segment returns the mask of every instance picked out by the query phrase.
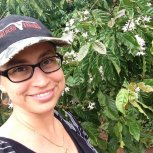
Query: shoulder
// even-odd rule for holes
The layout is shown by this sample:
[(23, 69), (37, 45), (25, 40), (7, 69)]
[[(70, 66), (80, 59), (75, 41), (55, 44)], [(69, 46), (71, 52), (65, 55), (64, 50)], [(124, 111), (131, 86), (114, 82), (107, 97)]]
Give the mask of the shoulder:
[(87, 133), (86, 133), (82, 127), (72, 114), (70, 112), (66, 112), (66, 119), (61, 116), (56, 110), (55, 114), (57, 117), (63, 124), (65, 128), (68, 127), (69, 129), (68, 128), (69, 133), (73, 134), (70, 136), (74, 137), (75, 140), (84, 151), (84, 152), (93, 153), (98, 153), (94, 147), (90, 144)]
[(88, 135), (87, 134), (81, 126), (73, 115), (69, 112), (65, 112), (67, 117), (66, 118), (61, 115), (56, 111), (55, 110), (55, 115), (56, 115), (58, 119), (59, 117), (59, 120), (72, 130), (74, 131), (83, 138), (86, 139), (88, 139)]
[(14, 152), (13, 148), (9, 142), (10, 141), (6, 138), (2, 137), (0, 137), (0, 153), (15, 153), (15, 150)]

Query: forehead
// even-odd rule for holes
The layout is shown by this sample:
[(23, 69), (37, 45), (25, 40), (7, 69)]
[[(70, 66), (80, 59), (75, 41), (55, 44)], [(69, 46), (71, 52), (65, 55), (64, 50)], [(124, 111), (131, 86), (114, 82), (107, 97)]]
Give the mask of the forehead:
[(1, 67), (5, 67), (5, 68), (15, 65), (13, 64), (23, 63), (30, 62), (34, 62), (35, 60), (39, 60), (40, 57), (40, 59), (44, 56), (49, 55), (47, 54), (54, 55), (56, 52), (56, 46), (53, 44), (49, 42), (40, 42), (42, 43), (35, 44), (26, 48), (25, 49), (21, 51), (12, 58), (8, 63)]

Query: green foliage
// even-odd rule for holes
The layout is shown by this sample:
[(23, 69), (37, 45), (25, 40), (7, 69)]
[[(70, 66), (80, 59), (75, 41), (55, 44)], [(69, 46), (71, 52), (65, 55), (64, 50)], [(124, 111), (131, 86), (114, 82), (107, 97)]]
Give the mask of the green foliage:
[[(92, 143), (99, 152), (110, 153), (115, 153), (119, 147), (123, 148), (126, 153), (145, 153), (145, 148), (153, 145), (153, 140), (152, 136), (153, 130), (153, 106), (152, 102), (153, 96), (153, 46), (153, 7), (150, 0), (139, 0), (135, 1), (131, 0), (95, 0), (84, 0), (80, 1), (74, 0), (51, 1), (47, 0), (6, 0), (8, 1), (0, 0), (1, 8), (0, 7), (1, 17), (8, 14), (22, 14), (40, 19), (57, 36), (64, 34), (73, 34), (73, 40), (72, 47), (67, 49), (59, 49), (64, 55), (65, 59), (63, 67), (65, 74), (67, 85), (63, 95), (59, 101), (58, 108), (61, 112), (64, 109), (72, 111), (74, 113), (81, 124), (86, 130)], [(108, 137), (104, 139), (102, 134), (103, 133)]]

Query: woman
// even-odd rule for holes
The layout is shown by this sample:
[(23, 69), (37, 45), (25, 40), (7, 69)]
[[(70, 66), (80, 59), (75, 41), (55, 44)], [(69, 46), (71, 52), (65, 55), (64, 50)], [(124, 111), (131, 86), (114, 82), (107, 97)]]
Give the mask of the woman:
[(33, 152), (42, 153), (97, 153), (97, 151), (88, 143), (86, 134), (81, 128), (70, 113), (66, 113), (69, 117), (69, 121), (62, 118), (57, 111), (54, 110), (58, 100), (63, 92), (65, 85), (65, 81), (63, 72), (61, 68), (63, 58), (60, 54), (56, 52), (56, 46), (62, 46), (71, 44), (68, 41), (61, 38), (52, 37), (49, 30), (39, 21), (33, 18), (27, 17), (26, 16), (10, 15), (0, 21), (0, 82), (1, 90), (7, 93), (13, 105), (13, 112), (9, 118), (0, 129), (0, 153), (35, 153)]

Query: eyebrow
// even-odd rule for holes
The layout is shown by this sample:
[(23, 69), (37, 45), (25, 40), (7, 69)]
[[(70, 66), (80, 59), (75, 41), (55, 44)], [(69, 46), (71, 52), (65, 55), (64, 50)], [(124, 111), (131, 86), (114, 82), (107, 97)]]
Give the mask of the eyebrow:
[[(27, 63), (28, 61), (24, 59), (20, 58), (22, 59), (11, 59), (6, 65), (7, 69), (14, 66)], [(46, 51), (39, 55), (38, 58), (39, 59), (41, 59), (50, 54), (51, 55), (53, 56), (56, 55), (56, 50), (46, 50)]]

